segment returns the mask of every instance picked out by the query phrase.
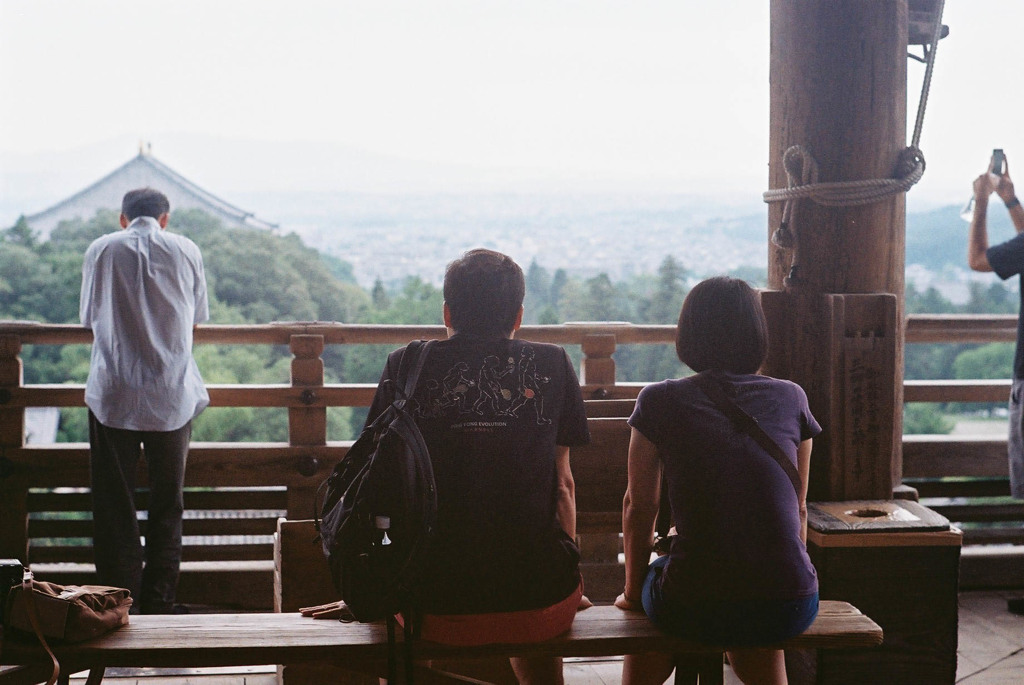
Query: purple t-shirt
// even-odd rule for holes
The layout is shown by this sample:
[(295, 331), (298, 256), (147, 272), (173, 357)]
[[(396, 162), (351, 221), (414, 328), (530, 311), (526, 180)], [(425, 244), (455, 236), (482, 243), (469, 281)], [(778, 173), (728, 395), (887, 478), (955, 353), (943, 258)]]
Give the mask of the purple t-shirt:
[[(817, 591), (817, 575), (801, 539), (798, 497), (791, 481), (778, 463), (750, 437), (738, 431), (705, 393), (689, 378), (654, 383), (641, 391), (629, 423), (657, 446), (663, 463), (673, 520), (679, 534), (670, 553), (670, 561), (662, 577), (664, 595), (682, 603), (699, 600), (794, 599), (810, 596)], [(796, 465), (799, 442), (817, 436), (822, 430), (810, 412), (804, 391), (795, 383), (763, 376), (719, 373), (725, 392), (760, 424)]]

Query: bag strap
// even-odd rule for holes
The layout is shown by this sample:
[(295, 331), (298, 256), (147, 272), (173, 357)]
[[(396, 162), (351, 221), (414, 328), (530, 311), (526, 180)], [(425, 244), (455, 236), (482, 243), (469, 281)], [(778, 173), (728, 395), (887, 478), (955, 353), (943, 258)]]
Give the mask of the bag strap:
[(35, 601), (35, 595), (33, 582), (34, 578), (33, 573), (27, 569), (23, 572), (22, 589), (23, 600), (25, 604), (26, 613), (35, 634), (43, 648), (50, 657), (53, 665), (52, 673), (45, 685), (52, 685), (56, 683), (60, 673), (60, 666), (57, 658), (45, 638), (41, 628)]
[(732, 422), (737, 429), (753, 438), (780, 466), (785, 471), (795, 490), (799, 500), (801, 489), (801, 480), (796, 468), (782, 449), (764, 430), (759, 424), (757, 420), (737, 405), (726, 393), (718, 381), (708, 372), (702, 372), (692, 378), (698, 386)]
[(419, 340), (409, 343), (404, 352), (400, 363), (398, 376), (396, 380), (396, 387), (405, 401), (411, 399), (414, 393), (423, 367), (430, 349), (436, 341), (432, 340)]
[[(391, 400), (392, 404), (399, 402), (404, 403), (410, 399), (415, 391), (423, 367), (430, 349), (437, 340), (417, 340), (409, 343), (405, 349), (399, 364), (398, 376), (394, 381), (394, 395)], [(318, 534), (312, 540), (313, 545), (320, 541), (320, 499), (328, 484), (329, 479), (325, 479), (314, 493), (314, 527)], [(380, 426), (386, 414), (383, 410), (370, 426), (364, 427), (364, 431)], [(390, 385), (392, 381), (386, 381)]]

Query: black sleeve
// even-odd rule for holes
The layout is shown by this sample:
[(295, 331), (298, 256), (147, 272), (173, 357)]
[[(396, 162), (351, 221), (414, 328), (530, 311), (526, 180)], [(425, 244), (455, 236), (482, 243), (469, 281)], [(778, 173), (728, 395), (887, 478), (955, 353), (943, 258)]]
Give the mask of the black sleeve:
[(1000, 244), (991, 246), (986, 253), (989, 263), (995, 273), (1003, 280), (1015, 275), (1020, 274), (1024, 271), (1024, 232)]
[(590, 436), (581, 389), (571, 359), (562, 349), (563, 363), (565, 368), (564, 375), (564, 395), (562, 411), (559, 421), (558, 430), (556, 441), (558, 445), (571, 447), (590, 443)]

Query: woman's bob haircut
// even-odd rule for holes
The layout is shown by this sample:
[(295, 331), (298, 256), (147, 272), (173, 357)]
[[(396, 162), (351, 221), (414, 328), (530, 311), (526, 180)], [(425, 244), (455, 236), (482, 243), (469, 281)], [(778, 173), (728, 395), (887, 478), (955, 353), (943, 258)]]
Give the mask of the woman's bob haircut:
[(705, 280), (695, 286), (685, 298), (677, 325), (676, 346), (677, 355), (682, 362), (698, 373), (710, 369), (720, 370), (739, 374), (753, 374), (759, 370), (767, 355), (768, 345), (767, 325), (758, 293), (742, 280), (721, 276)]

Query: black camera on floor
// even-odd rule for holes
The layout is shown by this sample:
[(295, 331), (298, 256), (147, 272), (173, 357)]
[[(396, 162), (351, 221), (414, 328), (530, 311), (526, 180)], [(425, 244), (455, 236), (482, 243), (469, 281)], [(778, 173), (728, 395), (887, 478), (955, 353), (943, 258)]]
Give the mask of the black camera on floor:
[(10, 592), (11, 588), (21, 585), (24, 572), (24, 568), (20, 561), (13, 559), (2, 559), (0, 562), (0, 622), (5, 615), (7, 599)]

